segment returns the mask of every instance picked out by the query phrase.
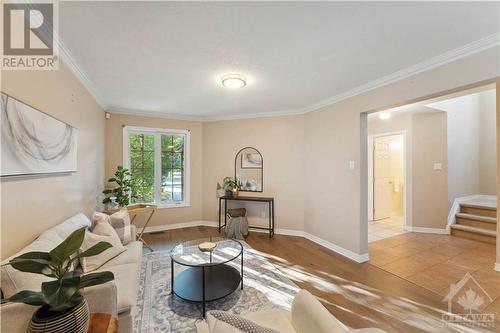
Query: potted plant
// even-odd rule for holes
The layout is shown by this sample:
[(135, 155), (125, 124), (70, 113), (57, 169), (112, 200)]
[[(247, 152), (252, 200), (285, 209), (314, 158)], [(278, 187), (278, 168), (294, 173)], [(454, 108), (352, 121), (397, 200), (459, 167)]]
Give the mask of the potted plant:
[(237, 181), (230, 177), (225, 177), (223, 180), (222, 188), (225, 190), (226, 196), (231, 197), (233, 196), (233, 192), (237, 197), (237, 193), (234, 191), (238, 189), (238, 186)]
[(110, 204), (116, 203), (118, 206), (118, 208), (124, 207), (128, 205), (130, 201), (130, 195), (132, 182), (130, 178), (131, 175), (128, 169), (127, 169), (122, 166), (118, 166), (113, 178), (108, 178), (108, 182), (115, 182), (117, 185), (117, 187), (103, 190), (102, 193), (107, 196), (103, 199), (102, 203), (108, 205), (109, 211), (117, 209), (117, 207), (109, 207)]
[(108, 242), (101, 242), (82, 252), (78, 253), (85, 236), (85, 227), (73, 232), (60, 244), (49, 252), (31, 252), (25, 253), (9, 261), (6, 265), (10, 265), (15, 269), (20, 271), (44, 275), (55, 280), (41, 283), (41, 291), (24, 290), (17, 293), (1, 302), (12, 302), (23, 303), (40, 307), (33, 315), (28, 328), (28, 332), (64, 332), (69, 333), (86, 332), (89, 324), (89, 310), (86, 300), (79, 291), (84, 288), (101, 284), (114, 280), (113, 272), (98, 272), (86, 274), (71, 270), (74, 262), (80, 258), (94, 256), (111, 247)]

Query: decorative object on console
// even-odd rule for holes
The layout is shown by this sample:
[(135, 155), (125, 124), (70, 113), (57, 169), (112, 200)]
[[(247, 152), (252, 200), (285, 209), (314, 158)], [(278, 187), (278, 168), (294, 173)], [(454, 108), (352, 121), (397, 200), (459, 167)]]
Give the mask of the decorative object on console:
[(114, 274), (108, 271), (84, 274), (71, 270), (74, 261), (89, 257), (96, 256), (111, 247), (110, 243), (100, 242), (82, 252), (77, 253), (84, 240), (86, 228), (80, 228), (73, 232), (61, 243), (49, 252), (28, 252), (14, 258), (7, 263), (15, 269), (24, 272), (44, 275), (55, 280), (42, 282), (40, 291), (23, 290), (9, 297), (6, 301), (29, 304), (29, 305), (42, 306), (34, 313), (28, 328), (28, 332), (60, 332), (75, 333), (86, 332), (89, 324), (89, 311), (86, 299), (80, 294), (80, 289), (105, 283), (114, 280)]
[(120, 208), (128, 205), (131, 197), (135, 197), (130, 195), (132, 182), (130, 178), (130, 171), (122, 166), (118, 166), (116, 172), (114, 173), (114, 177), (108, 179), (108, 182), (115, 182), (118, 186), (112, 189), (106, 189), (101, 192), (107, 196), (101, 203), (109, 205), (113, 202), (112, 198), (116, 197), (116, 202)]
[(77, 172), (77, 129), (8, 95), (1, 93), (1, 158), (0, 177), (13, 176)]
[(257, 149), (250, 147), (245, 147), (236, 154), (235, 161), (235, 178), (240, 186), (240, 191), (249, 192), (263, 192), (263, 158), (261, 154)]
[(238, 182), (234, 179), (230, 177), (225, 177), (223, 180), (223, 184), (222, 186), (225, 191), (225, 195), (229, 197), (233, 197), (233, 195), (239, 196), (238, 195), (238, 186), (239, 188)]

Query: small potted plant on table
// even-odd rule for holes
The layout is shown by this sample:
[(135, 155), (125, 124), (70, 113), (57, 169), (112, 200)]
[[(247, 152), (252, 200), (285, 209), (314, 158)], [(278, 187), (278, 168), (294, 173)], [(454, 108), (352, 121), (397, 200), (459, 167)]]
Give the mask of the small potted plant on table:
[(102, 193), (107, 196), (103, 199), (102, 203), (107, 205), (106, 211), (111, 212), (117, 211), (121, 208), (129, 205), (132, 182), (131, 177), (130, 171), (122, 166), (118, 166), (113, 178), (108, 178), (108, 182), (112, 183), (113, 182), (117, 184), (117, 187), (112, 188), (108, 188), (102, 191)]
[(58, 332), (73, 333), (86, 332), (89, 324), (89, 311), (87, 302), (80, 292), (82, 288), (98, 285), (114, 280), (113, 272), (98, 272), (86, 274), (71, 270), (74, 262), (80, 258), (94, 256), (111, 247), (108, 242), (101, 242), (82, 252), (78, 253), (85, 236), (85, 227), (75, 231), (50, 252), (27, 252), (9, 261), (6, 265), (10, 265), (15, 269), (20, 271), (44, 275), (55, 280), (41, 283), (41, 291), (22, 290), (2, 302), (12, 302), (23, 303), (36, 306), (41, 306), (33, 315), (28, 327), (28, 333), (42, 332), (47, 333)]
[(222, 186), (225, 191), (226, 196), (231, 197), (237, 197), (238, 195), (238, 188), (239, 190), (238, 184), (236, 180), (230, 177), (226, 177), (223, 179), (223, 183)]

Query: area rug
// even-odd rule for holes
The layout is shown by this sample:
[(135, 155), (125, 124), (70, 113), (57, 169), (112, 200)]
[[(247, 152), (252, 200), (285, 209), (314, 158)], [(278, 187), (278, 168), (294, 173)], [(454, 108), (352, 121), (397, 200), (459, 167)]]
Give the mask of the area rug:
[[(140, 282), (136, 313), (134, 320), (134, 332), (143, 333), (176, 332), (196, 332), (196, 323), (202, 320), (202, 304), (190, 303), (170, 294), (171, 259), (169, 251), (160, 251), (144, 255), (140, 275)], [(207, 311), (213, 309), (224, 310), (237, 314), (264, 309), (278, 307), (290, 310), (293, 299), (299, 288), (262, 255), (242, 241), (244, 248), (244, 286), (243, 291), (239, 288), (232, 294), (218, 301), (207, 303)], [(180, 265), (175, 265), (176, 275), (182, 269)], [(240, 262), (237, 258), (235, 264), (237, 268)]]

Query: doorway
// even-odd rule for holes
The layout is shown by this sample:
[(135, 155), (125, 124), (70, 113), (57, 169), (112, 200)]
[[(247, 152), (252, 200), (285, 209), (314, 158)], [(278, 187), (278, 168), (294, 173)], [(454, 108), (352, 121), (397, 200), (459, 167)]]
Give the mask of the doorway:
[(368, 148), (369, 153), (368, 160), (368, 167), (369, 173), (368, 177), (369, 193), (368, 198), (369, 202), (368, 209), (368, 241), (371, 242), (390, 237), (406, 232), (405, 204), (406, 196), (406, 183), (405, 179), (406, 171), (405, 132), (396, 132), (371, 135), (368, 139)]

